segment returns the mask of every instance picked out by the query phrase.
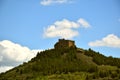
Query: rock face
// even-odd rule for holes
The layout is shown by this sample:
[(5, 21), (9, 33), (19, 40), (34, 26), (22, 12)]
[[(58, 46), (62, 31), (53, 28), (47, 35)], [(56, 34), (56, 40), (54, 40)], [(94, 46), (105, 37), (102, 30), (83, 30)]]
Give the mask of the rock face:
[(54, 46), (55, 49), (61, 49), (65, 48), (76, 47), (75, 44), (75, 42), (71, 40), (59, 39), (59, 40)]

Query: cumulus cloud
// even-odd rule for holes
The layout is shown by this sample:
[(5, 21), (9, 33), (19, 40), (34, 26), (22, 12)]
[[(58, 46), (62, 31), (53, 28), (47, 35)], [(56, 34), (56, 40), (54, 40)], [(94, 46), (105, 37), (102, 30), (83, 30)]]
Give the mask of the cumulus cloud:
[(4, 72), (13, 68), (13, 66), (0, 66), (0, 73), (3, 72)]
[(86, 28), (90, 27), (90, 24), (86, 21), (84, 19), (80, 18), (78, 21), (79, 24), (81, 24), (81, 26)]
[(10, 60), (10, 61), (14, 61), (18, 62), (25, 61), (29, 60), (30, 58), (34, 56), (34, 55), (30, 49), (26, 47), (24, 47), (20, 45), (7, 40), (3, 40), (5, 41), (1, 41), (0, 44), (0, 55), (4, 61), (5, 57), (6, 58)]
[(47, 6), (53, 4), (60, 4), (72, 2), (69, 0), (43, 0), (39, 3), (42, 5)]
[[(6, 70), (11, 68), (11, 66), (16, 66), (22, 63), (27, 61), (36, 56), (38, 50), (31, 50), (27, 47), (19, 45), (21, 44), (14, 43), (8, 40), (2, 40), (4, 41), (0, 41), (0, 63), (1, 67), (0, 65), (0, 70), (1, 72), (4, 68)], [(7, 67), (4, 67), (5, 66)]]
[(90, 27), (90, 24), (86, 21), (83, 19), (81, 18), (75, 22), (74, 21), (70, 21), (66, 19), (64, 19), (61, 21), (57, 21), (51, 25), (44, 29), (44, 37), (49, 38), (57, 37), (64, 38), (68, 38), (66, 39), (72, 38), (76, 36), (78, 36), (79, 32), (77, 30), (80, 26), (84, 28), (86, 28)]
[(100, 40), (97, 40), (93, 42), (91, 42), (87, 45), (95, 47), (102, 46), (111, 47), (120, 48), (120, 38), (113, 34), (110, 34)]

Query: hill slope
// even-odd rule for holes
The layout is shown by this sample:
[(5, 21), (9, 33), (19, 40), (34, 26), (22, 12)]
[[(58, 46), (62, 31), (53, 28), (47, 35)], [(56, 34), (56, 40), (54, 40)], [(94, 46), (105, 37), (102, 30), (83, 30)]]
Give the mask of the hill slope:
[(56, 49), (46, 50), (39, 53), (39, 51), (37, 55), (37, 56), (27, 63), (23, 63), (23, 64), (13, 69), (8, 71), (5, 73), (0, 74), (0, 80), (57, 80), (55, 79), (62, 80), (66, 80), (71, 78), (73, 80), (78, 80), (82, 79), (81, 80), (98, 79), (96, 80), (100, 79), (100, 80), (108, 78), (111, 79), (120, 79), (120, 60), (119, 58), (107, 57), (101, 54), (90, 49), (88, 50), (86, 50), (74, 48), (70, 47), (72, 48), (58, 49)]

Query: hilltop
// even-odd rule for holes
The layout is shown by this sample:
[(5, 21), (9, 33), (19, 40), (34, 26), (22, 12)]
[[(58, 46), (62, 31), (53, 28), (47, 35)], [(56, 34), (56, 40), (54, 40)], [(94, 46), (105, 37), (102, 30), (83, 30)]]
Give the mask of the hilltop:
[(70, 40), (60, 39), (59, 40), (54, 46), (54, 49), (51, 49), (40, 52), (37, 53), (36, 57), (33, 58), (28, 62), (18, 66), (4, 73), (0, 74), (0, 80), (109, 80), (116, 80), (120, 79), (120, 59), (118, 58), (113, 58), (112, 56), (108, 57), (105, 56), (91, 49), (85, 50), (81, 48), (77, 48), (74, 41)]

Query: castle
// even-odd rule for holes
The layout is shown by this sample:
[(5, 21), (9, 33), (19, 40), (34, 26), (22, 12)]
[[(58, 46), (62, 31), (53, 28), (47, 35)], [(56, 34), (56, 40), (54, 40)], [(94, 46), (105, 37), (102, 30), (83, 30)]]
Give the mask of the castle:
[(67, 48), (72, 47), (76, 47), (75, 44), (75, 42), (71, 40), (59, 39), (59, 40), (54, 46), (55, 49)]

